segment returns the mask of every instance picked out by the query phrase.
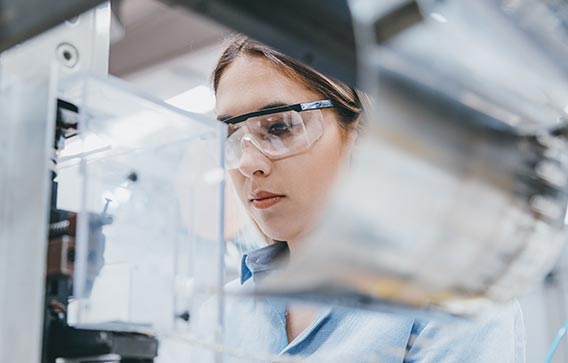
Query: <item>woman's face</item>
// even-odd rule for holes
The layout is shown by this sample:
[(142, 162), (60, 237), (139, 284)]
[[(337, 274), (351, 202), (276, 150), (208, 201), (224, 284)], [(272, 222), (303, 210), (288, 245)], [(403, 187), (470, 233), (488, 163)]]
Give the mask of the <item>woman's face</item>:
[[(345, 158), (350, 151), (350, 142), (342, 135), (335, 114), (329, 109), (322, 109), (324, 129), (323, 135), (306, 152), (276, 160), (270, 160), (252, 145), (246, 143), (238, 168), (229, 171), (239, 197), (248, 212), (268, 237), (276, 240), (287, 241), (291, 246), (310, 230), (316, 222), (330, 189)], [(322, 100), (322, 96), (307, 89), (301, 84), (289, 78), (265, 60), (257, 57), (240, 56), (224, 72), (219, 82), (216, 95), (217, 100), (216, 109), (217, 115), (234, 116), (258, 110), (270, 104), (296, 104), (302, 102)]]

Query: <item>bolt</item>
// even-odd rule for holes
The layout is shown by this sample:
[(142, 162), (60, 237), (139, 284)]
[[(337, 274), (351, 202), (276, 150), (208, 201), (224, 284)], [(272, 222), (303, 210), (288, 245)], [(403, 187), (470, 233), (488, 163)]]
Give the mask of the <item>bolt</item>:
[(78, 62), (79, 58), (79, 54), (76, 48), (72, 45), (68, 43), (62, 43), (57, 47), (56, 52), (58, 58), (61, 63), (68, 68), (72, 68), (76, 66)]
[(136, 182), (138, 179), (138, 175), (136, 171), (132, 171), (128, 176), (127, 179), (133, 182)]

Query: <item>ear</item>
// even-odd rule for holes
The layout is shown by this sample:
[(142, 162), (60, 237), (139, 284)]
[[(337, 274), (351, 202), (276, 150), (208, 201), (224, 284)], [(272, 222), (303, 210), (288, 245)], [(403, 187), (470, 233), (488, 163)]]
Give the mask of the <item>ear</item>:
[(351, 151), (358, 138), (360, 130), (359, 131), (360, 121), (358, 118), (354, 123), (350, 125), (350, 129), (347, 132), (346, 138), (345, 141), (345, 145), (348, 152), (352, 152)]
[(360, 117), (350, 125), (350, 128), (345, 136), (344, 141), (343, 150), (344, 154), (344, 158), (347, 168), (350, 168), (355, 147), (357, 141), (359, 136), (360, 131), (360, 127), (361, 117)]

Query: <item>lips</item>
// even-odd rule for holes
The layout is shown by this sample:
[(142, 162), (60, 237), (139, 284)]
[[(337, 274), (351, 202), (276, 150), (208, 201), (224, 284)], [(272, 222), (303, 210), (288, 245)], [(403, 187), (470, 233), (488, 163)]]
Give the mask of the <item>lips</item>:
[(285, 196), (283, 195), (273, 193), (265, 191), (259, 191), (250, 195), (249, 201), (252, 205), (254, 207), (258, 209), (266, 209), (271, 207), (280, 202)]

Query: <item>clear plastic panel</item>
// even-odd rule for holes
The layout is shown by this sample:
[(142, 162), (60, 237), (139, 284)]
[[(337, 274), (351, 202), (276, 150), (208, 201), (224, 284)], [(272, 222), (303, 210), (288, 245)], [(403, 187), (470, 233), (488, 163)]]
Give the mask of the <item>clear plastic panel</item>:
[[(176, 344), (176, 337), (187, 339), (202, 302), (211, 299), (214, 305), (220, 302), (223, 268), (223, 198), (224, 188), (223, 149), (224, 131), (216, 121), (200, 115), (186, 112), (138, 93), (117, 79), (84, 76), (71, 79), (60, 86), (60, 98), (79, 107), (78, 135), (69, 138), (58, 157), (59, 209), (79, 211), (76, 237), (73, 300), (69, 307), (68, 322), (77, 327), (108, 330), (148, 332), (160, 336), (160, 355), (157, 361), (187, 358), (190, 344)], [(221, 330), (219, 317), (214, 317), (198, 335), (203, 336), (210, 330), (216, 334)]]

